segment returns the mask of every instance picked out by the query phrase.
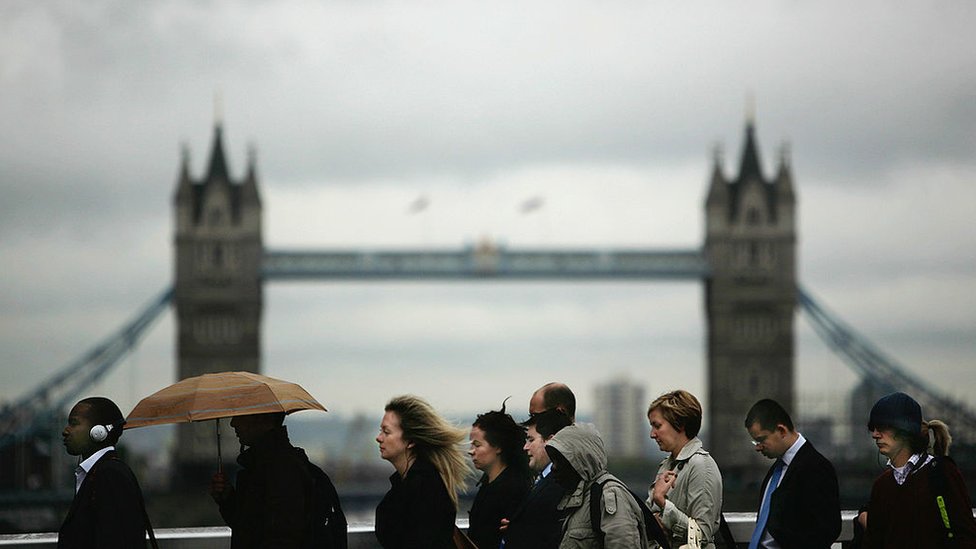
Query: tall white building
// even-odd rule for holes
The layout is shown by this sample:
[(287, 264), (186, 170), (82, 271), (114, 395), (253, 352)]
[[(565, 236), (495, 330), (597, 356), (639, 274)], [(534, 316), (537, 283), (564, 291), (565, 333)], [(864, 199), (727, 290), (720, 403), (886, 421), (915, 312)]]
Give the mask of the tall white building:
[(646, 416), (646, 409), (649, 403), (646, 399), (644, 387), (634, 383), (626, 378), (618, 378), (599, 385), (595, 389), (595, 404), (594, 423), (600, 432), (609, 456), (619, 458), (635, 458), (645, 456), (648, 448), (649, 428)]

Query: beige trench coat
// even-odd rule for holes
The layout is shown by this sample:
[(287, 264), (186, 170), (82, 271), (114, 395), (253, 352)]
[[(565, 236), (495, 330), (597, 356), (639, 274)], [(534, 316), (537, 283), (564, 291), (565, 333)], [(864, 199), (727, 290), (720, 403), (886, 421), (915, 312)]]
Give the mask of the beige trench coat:
[[(694, 437), (682, 448), (675, 460), (669, 456), (662, 461), (657, 472), (658, 475), (672, 469), (677, 472), (675, 483), (666, 497), (665, 508), (661, 510), (652, 500), (653, 481), (648, 491), (647, 505), (655, 512), (659, 512), (663, 525), (672, 535), (672, 548), (686, 543), (688, 519), (693, 518), (702, 531), (702, 549), (714, 549), (714, 539), (719, 530), (722, 502), (723, 487), (721, 474), (715, 461), (702, 447), (701, 439)], [(652, 542), (652, 547), (656, 547), (656, 543)]]

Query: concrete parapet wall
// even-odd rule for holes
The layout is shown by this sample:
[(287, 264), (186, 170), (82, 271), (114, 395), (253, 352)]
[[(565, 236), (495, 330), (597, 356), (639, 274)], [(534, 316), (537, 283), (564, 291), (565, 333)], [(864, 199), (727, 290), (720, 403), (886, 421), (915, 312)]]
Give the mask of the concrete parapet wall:
[[(230, 549), (230, 529), (226, 527), (207, 527), (205, 528), (176, 528), (155, 530), (160, 549)], [(12, 534), (0, 535), (0, 549), (55, 549), (57, 544), (57, 533), (39, 533), (35, 534)], [(748, 544), (756, 519), (756, 513), (724, 513), (736, 542), (744, 547)], [(351, 523), (349, 527), (349, 549), (380, 549), (374, 534), (372, 523)], [(842, 542), (850, 541), (853, 533), (852, 520), (856, 511), (842, 511), (843, 527), (836, 547), (840, 547)], [(458, 525), (462, 530), (467, 530), (467, 520), (459, 520)]]

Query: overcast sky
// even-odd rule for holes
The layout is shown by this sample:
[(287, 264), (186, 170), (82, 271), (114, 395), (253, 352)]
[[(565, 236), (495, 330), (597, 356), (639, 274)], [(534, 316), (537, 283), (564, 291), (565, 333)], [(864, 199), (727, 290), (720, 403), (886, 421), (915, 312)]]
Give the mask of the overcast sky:
[[(0, 399), (14, 399), (112, 333), (173, 280), (171, 207), (182, 143), (189, 147), (194, 175), (203, 173), (213, 133), (215, 93), (220, 93), (230, 171), (243, 176), (249, 143), (256, 147), (268, 248), (459, 247), (486, 237), (513, 247), (699, 247), (703, 232), (703, 201), (715, 146), (723, 147), (727, 175), (737, 171), (748, 95), (754, 96), (758, 136), (765, 173), (773, 174), (782, 143), (789, 142), (799, 202), (800, 282), (832, 310), (913, 372), (956, 397), (970, 398), (976, 388), (976, 50), (973, 46), (976, 4), (964, 1), (893, 7), (887, 2), (511, 2), (43, 2), (6, 0), (0, 7)], [(702, 285), (688, 282), (608, 284), (275, 283), (265, 287), (264, 373), (301, 382), (334, 413), (377, 412), (391, 395), (415, 391), (452, 414), (488, 410), (510, 395), (521, 413), (533, 388), (555, 378), (576, 388), (583, 413), (592, 412), (592, 385), (622, 374), (644, 385), (649, 397), (679, 386), (705, 396)], [(112, 395), (127, 412), (138, 399), (174, 381), (173, 315), (167, 313), (132, 357), (90, 392)], [(838, 358), (829, 353), (801, 316), (798, 320), (798, 388), (835, 404), (856, 379)], [(430, 201), (425, 212), (410, 215), (408, 206), (421, 195)], [(524, 214), (519, 205), (542, 196), (543, 207)]]

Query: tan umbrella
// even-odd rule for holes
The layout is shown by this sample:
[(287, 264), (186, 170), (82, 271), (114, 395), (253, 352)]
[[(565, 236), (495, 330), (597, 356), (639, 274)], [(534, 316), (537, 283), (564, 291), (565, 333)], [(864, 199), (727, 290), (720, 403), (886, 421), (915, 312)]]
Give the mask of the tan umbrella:
[[(125, 429), (155, 425), (191, 422), (245, 415), (280, 412), (289, 413), (301, 410), (327, 410), (298, 384), (292, 383), (249, 372), (221, 372), (188, 378), (167, 387), (141, 400), (126, 418)], [(216, 425), (218, 456), (218, 467), (221, 467), (219, 429), (219, 420)]]

